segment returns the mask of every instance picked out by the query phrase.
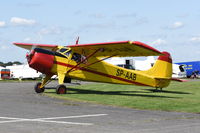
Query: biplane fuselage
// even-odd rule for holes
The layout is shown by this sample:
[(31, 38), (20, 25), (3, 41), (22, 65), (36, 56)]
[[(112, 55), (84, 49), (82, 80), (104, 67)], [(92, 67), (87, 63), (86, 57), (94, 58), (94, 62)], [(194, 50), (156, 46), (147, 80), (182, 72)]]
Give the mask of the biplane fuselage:
[[(102, 55), (105, 57), (96, 56), (104, 50), (101, 47), (96, 50), (92, 50), (92, 52), (87, 53), (87, 51), (78, 52), (70, 47), (63, 47), (59, 46), (56, 50), (52, 51), (40, 48), (33, 49), (29, 55), (27, 55), (29, 66), (47, 75), (46, 76), (42, 83), (37, 86), (39, 88), (43, 88), (53, 75), (58, 75), (58, 81), (60, 86), (65, 82), (69, 82), (70, 79), (77, 79), (90, 81), (101, 82), (120, 84), (128, 84), (145, 86), (149, 86), (159, 88), (167, 87), (171, 81), (172, 69), (172, 62), (170, 54), (166, 52), (161, 53), (158, 59), (152, 68), (146, 71), (142, 71), (132, 70), (116, 66), (108, 63), (103, 60), (117, 55), (114, 53), (109, 56)], [(58, 94), (64, 92), (60, 91)], [(121, 53), (124, 54), (126, 53)]]

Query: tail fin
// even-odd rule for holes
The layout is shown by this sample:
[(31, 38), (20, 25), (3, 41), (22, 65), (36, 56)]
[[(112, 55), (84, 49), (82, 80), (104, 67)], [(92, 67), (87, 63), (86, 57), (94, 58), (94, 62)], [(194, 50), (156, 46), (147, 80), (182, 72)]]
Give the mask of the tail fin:
[(162, 52), (163, 55), (159, 56), (156, 62), (152, 68), (144, 72), (147, 74), (153, 77), (154, 79), (155, 77), (156, 82), (155, 87), (158, 88), (163, 88), (168, 86), (172, 78), (171, 79), (172, 75), (172, 59), (169, 53), (167, 52)]
[(170, 53), (166, 52), (162, 52), (163, 55), (159, 56), (157, 60), (151, 69), (147, 70), (146, 73), (147, 74), (152, 76), (156, 78), (165, 79), (171, 79), (172, 73), (172, 59), (170, 55)]

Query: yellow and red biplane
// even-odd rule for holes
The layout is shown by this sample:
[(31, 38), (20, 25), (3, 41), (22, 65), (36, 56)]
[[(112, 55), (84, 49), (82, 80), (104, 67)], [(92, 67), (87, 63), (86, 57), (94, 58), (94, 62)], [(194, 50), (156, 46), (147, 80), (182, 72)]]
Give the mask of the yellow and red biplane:
[[(56, 94), (64, 94), (68, 91), (64, 84), (65, 83), (71, 82), (71, 79), (77, 79), (90, 81), (111, 83), (122, 84), (128, 84), (145, 86), (149, 86), (157, 88), (163, 88), (168, 86), (172, 78), (172, 60), (170, 54), (167, 52), (161, 52), (143, 43), (136, 41), (122, 41), (120, 42), (97, 43), (93, 44), (80, 44), (65, 46), (39, 44), (17, 43), (13, 43), (18, 46), (26, 49), (31, 50), (26, 56), (30, 67), (46, 75), (44, 79), (40, 82), (35, 85), (35, 90), (37, 93), (41, 93), (45, 91), (45, 86), (50, 80), (53, 75), (57, 75), (59, 84), (56, 89)], [(104, 60), (113, 57), (132, 57), (135, 56), (159, 56), (156, 62), (152, 68), (146, 71), (139, 71), (122, 68), (105, 62)]]

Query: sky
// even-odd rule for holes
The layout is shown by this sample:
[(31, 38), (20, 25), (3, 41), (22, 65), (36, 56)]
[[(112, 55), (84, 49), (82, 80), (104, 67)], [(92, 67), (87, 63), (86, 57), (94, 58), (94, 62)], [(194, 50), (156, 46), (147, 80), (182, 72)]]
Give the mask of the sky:
[(139, 41), (147, 44), (161, 51), (167, 51), (171, 53), (174, 62), (191, 61), (196, 61), (200, 60), (200, 0), (33, 0), (29, 1), (25, 0), (0, 0), (0, 61), (4, 62), (15, 61), (26, 62), (25, 55), (27, 51), (13, 45), (13, 42), (33, 43), (65, 45), (74, 45), (77, 37), (80, 37), (79, 43), (82, 44), (132, 40), (133, 41)]

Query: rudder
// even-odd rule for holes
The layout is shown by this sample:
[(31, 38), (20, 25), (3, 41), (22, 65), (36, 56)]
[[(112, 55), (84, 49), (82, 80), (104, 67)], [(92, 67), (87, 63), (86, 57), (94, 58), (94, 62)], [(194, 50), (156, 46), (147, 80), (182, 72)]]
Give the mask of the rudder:
[(155, 63), (152, 68), (146, 71), (146, 74), (150, 75), (157, 78), (171, 78), (172, 76), (172, 59), (170, 53), (164, 51), (164, 52), (161, 53), (164, 55), (160, 55)]

